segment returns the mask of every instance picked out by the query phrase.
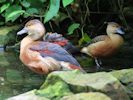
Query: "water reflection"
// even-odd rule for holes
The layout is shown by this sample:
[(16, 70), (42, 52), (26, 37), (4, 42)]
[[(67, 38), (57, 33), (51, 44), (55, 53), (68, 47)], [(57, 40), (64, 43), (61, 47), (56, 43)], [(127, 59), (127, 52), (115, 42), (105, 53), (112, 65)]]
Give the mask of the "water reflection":
[(37, 89), (39, 88), (42, 83), (43, 83), (45, 79), (44, 76), (42, 76), (32, 72), (26, 67), (21, 63), (18, 57), (18, 53), (10, 52), (4, 52), (2, 47), (1, 49), (0, 47), (0, 72), (1, 70), (0, 75), (0, 100), (4, 100), (6, 98), (23, 93), (36, 88)]

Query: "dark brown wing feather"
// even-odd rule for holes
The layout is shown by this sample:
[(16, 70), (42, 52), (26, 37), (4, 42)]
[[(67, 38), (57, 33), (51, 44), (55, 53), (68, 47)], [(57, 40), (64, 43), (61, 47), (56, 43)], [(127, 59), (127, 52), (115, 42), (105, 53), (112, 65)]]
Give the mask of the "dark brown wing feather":
[(102, 41), (104, 41), (109, 38), (107, 35), (101, 35), (99, 36), (98, 36), (94, 38), (88, 43), (85, 45), (87, 46), (94, 43)]

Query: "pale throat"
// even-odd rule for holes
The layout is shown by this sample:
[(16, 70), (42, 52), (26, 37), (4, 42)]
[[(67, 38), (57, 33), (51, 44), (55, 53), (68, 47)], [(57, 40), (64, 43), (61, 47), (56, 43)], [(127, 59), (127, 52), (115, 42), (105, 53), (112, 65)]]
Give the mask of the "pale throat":
[(24, 51), (26, 46), (29, 46), (27, 45), (31, 43), (35, 41), (29, 36), (26, 36), (21, 42), (20, 48), (20, 52)]
[(115, 48), (115, 45), (117, 47), (122, 45), (124, 41), (123, 37), (118, 34), (110, 34), (109, 36)]

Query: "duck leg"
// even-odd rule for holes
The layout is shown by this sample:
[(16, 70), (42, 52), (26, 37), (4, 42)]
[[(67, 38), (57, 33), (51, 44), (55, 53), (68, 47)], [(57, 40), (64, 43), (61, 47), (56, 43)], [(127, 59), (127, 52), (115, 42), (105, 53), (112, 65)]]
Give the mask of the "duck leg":
[(97, 70), (99, 70), (101, 68), (101, 64), (102, 64), (101, 60), (97, 58), (94, 58), (95, 60)]

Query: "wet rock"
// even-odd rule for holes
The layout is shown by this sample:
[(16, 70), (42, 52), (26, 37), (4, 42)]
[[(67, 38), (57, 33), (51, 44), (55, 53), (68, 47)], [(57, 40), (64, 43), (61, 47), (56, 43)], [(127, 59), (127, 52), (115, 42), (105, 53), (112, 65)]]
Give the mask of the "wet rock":
[(110, 98), (106, 95), (102, 93), (96, 92), (90, 92), (86, 93), (81, 93), (72, 95), (66, 96), (60, 99), (61, 100), (111, 100), (111, 98)]
[(69, 88), (70, 87), (66, 84), (67, 83), (62, 80), (63, 79), (58, 78), (55, 74), (55, 76), (50, 74), (46, 80), (45, 82), (40, 89), (41, 90), (39, 90), (35, 93), (38, 95), (42, 95), (46, 97), (51, 99), (55, 99), (56, 97), (57, 100), (66, 95), (70, 95), (73, 94)]
[(19, 25), (16, 25), (12, 26), (9, 27), (7, 26), (5, 27), (1, 27), (0, 30), (0, 45), (3, 45), (4, 41), (4, 39), (7, 33), (10, 31), (15, 30), (13, 29), (18, 29), (19, 27)]
[(109, 96), (112, 100), (129, 100), (129, 98), (125, 91), (125, 89), (121, 83), (114, 77), (110, 74), (105, 72), (102, 72), (90, 74), (83, 74), (79, 72), (71, 71), (61, 71), (63, 72), (56, 71), (58, 72), (54, 72), (50, 74), (49, 74), (45, 82), (41, 87), (41, 89), (37, 91), (37, 94), (40, 95), (44, 95), (49, 98), (60, 97), (67, 95), (69, 95), (73, 93), (89, 92), (91, 91), (96, 92), (100, 92), (104, 93)]
[(36, 90), (32, 90), (32, 91), (27, 92), (23, 94), (20, 94), (20, 95), (9, 98), (6, 100), (51, 100), (49, 99), (41, 96), (37, 96), (35, 93)]
[(128, 95), (132, 98), (133, 98), (133, 68), (129, 69), (125, 69), (116, 71), (109, 72), (115, 77), (126, 87)]

